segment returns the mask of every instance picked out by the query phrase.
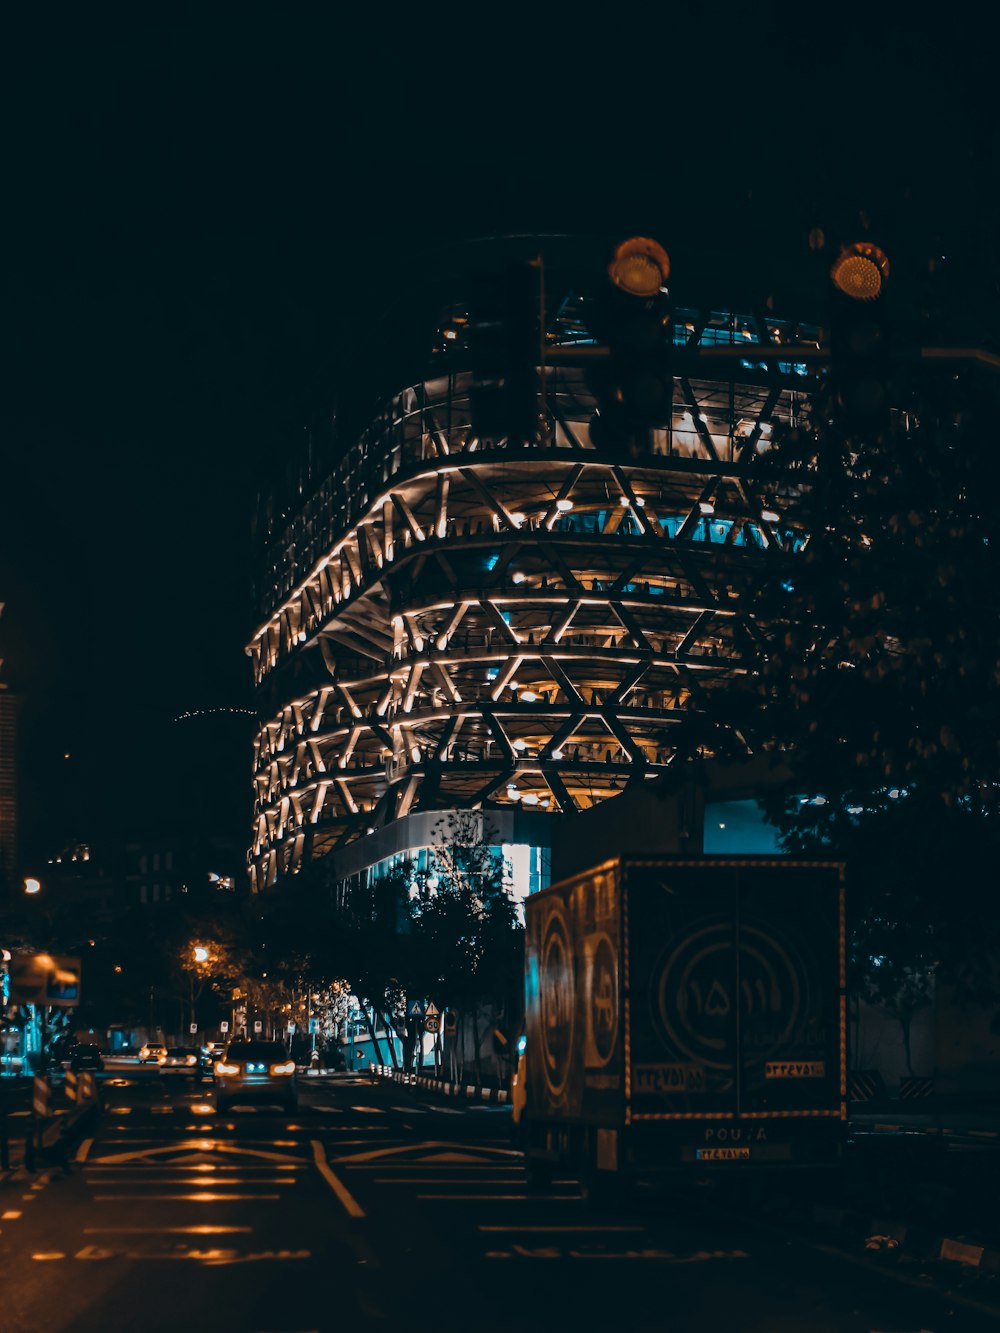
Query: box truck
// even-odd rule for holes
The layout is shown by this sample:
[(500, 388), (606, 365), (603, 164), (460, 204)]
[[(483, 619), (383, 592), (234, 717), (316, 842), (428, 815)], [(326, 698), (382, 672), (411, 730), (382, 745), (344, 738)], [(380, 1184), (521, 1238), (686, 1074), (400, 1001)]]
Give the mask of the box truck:
[(833, 1166), (839, 1159), (847, 1120), (844, 876), (838, 863), (766, 858), (657, 858), (620, 856), (533, 895), (526, 902), (526, 1036), (512, 1095), (515, 1129), (532, 1179), (543, 1183), (556, 1168), (577, 1173), (587, 1193), (603, 1193), (626, 1180), (672, 1172), (735, 1173), (751, 1170)]

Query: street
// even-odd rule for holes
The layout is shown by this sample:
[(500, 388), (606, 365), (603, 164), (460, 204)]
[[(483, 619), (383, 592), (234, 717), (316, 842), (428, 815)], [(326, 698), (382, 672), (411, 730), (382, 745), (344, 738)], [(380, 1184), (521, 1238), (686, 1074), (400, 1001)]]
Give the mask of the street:
[(76, 1145), (69, 1176), (52, 1169), (8, 1179), (0, 1194), (0, 1254), (6, 1279), (0, 1330), (21, 1333), (129, 1329), (298, 1330), (393, 1328), (548, 1329), (609, 1323), (630, 1330), (800, 1330), (817, 1333), (997, 1328), (981, 1289), (948, 1293), (940, 1276), (879, 1268), (877, 1260), (837, 1252), (774, 1224), (698, 1202), (691, 1191), (667, 1195), (641, 1192), (629, 1208), (603, 1213), (582, 1201), (577, 1180), (559, 1179), (546, 1194), (531, 1193), (510, 1138), (507, 1108), (444, 1098), (409, 1087), (348, 1074), (301, 1080), (301, 1107), (293, 1118), (265, 1108), (235, 1108), (219, 1118), (212, 1107), (211, 1088), (144, 1068), (111, 1071), (102, 1081), (104, 1109), (96, 1134)]

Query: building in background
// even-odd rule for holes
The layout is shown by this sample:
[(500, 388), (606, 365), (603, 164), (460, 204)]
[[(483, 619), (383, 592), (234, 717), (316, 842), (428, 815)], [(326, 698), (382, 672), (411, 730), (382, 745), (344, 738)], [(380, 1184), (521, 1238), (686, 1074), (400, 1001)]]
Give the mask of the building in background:
[[(774, 550), (793, 550), (798, 539), (755, 469), (777, 423), (796, 423), (816, 385), (804, 349), (815, 349), (818, 330), (766, 313), (754, 295), (722, 292), (718, 273), (702, 284), (679, 277), (661, 358), (669, 389), (638, 451), (600, 427), (611, 411), (601, 383), (609, 246), (533, 238), (468, 249), (456, 270), (423, 293), (414, 291), (369, 351), (354, 395), (309, 430), (306, 462), (260, 510), (259, 624), (249, 645), (262, 719), (254, 747), (255, 814), (250, 859), (252, 888), (261, 892), (303, 873), (344, 889), (451, 837), (455, 823), (478, 811), (482, 839), (503, 851), (519, 896), (548, 882), (554, 849), (559, 874), (593, 811), (641, 809), (648, 837), (700, 852), (703, 803), (688, 820), (679, 805), (658, 822), (651, 793), (669, 788), (676, 756), (691, 743), (706, 697), (753, 662), (758, 639), (739, 590)], [(534, 412), (529, 430), (490, 424), (489, 379), (510, 348), (489, 354), (490, 292), (528, 261), (544, 286), (544, 327), (530, 351)], [(604, 824), (616, 851), (615, 813)]]

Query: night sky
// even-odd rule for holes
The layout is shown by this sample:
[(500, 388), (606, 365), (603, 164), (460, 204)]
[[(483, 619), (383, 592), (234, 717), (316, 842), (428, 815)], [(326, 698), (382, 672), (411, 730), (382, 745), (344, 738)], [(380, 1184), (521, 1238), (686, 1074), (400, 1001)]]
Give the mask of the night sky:
[[(3, 195), (0, 273), (3, 385), (0, 401), (0, 651), (3, 679), (26, 696), (24, 811), (29, 842), (50, 839), (57, 822), (73, 837), (151, 815), (176, 820), (184, 806), (172, 769), (183, 712), (253, 706), (244, 646), (253, 628), (249, 532), (257, 494), (310, 409), (328, 400), (363, 331), (417, 279), (423, 254), (459, 238), (507, 231), (649, 232), (670, 248), (696, 244), (759, 270), (766, 284), (787, 255), (803, 261), (811, 226), (854, 240), (864, 225), (911, 276), (939, 253), (992, 311), (1000, 268), (986, 43), (970, 23), (903, 26), (868, 15), (803, 19), (797, 6), (751, 5), (660, 9), (616, 31), (614, 11), (588, 26), (577, 5), (539, 20), (537, 8), (419, 9), (403, 19), (377, 9), (368, 20), (331, 6), (237, 7), (183, 19), (169, 9), (155, 28), (139, 7), (120, 20), (29, 15), (7, 24), (3, 46)], [(249, 810), (247, 730), (238, 723), (201, 762), (202, 788), (227, 816)]]

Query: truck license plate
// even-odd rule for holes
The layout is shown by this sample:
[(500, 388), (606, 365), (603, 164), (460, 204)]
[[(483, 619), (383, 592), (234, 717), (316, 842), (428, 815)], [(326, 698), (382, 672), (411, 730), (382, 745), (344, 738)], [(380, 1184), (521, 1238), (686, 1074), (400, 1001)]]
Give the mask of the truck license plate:
[(728, 1147), (700, 1148), (696, 1150), (696, 1159), (700, 1161), (717, 1161), (748, 1160), (750, 1156), (749, 1145), (739, 1147)]

